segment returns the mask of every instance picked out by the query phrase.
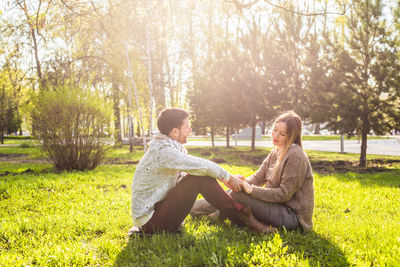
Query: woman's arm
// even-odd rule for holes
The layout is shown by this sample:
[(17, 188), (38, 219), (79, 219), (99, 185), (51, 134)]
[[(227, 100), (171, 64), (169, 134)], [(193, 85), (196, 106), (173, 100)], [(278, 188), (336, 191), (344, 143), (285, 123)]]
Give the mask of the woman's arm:
[(268, 202), (275, 203), (284, 203), (289, 201), (293, 196), (301, 187), (305, 181), (307, 169), (307, 160), (305, 155), (301, 148), (290, 151), (289, 152), (283, 167), (283, 171), (281, 177), (281, 182), (278, 188), (266, 188), (254, 186), (251, 192), (252, 197), (258, 199)]
[(266, 182), (266, 178), (265, 180), (266, 174), (266, 170), (268, 170), (269, 164), (272, 156), (270, 155), (274, 152), (271, 152), (263, 162), (259, 168), (254, 174), (250, 176), (246, 179), (249, 184), (253, 184), (259, 186), (263, 186)]

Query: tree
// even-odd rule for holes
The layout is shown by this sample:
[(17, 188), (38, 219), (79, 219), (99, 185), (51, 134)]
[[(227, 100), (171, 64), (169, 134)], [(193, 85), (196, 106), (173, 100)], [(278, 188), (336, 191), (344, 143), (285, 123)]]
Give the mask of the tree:
[(399, 83), (399, 71), (398, 52), (391, 34), (388, 30), (383, 13), (383, 5), (380, 0), (374, 1), (366, 0), (354, 2), (354, 8), (346, 18), (347, 31), (343, 43), (338, 42), (334, 43), (336, 55), (334, 60), (332, 73), (330, 77), (334, 83), (333, 92), (331, 99), (332, 103), (330, 127), (351, 135), (357, 134), (361, 135), (361, 149), (359, 167), (366, 167), (367, 137), (372, 131), (376, 134), (384, 134), (396, 127), (396, 122), (400, 120), (398, 111), (399, 103), (398, 87)]
[(25, 17), (25, 25), (28, 27), (27, 32), (26, 31), (28, 39), (31, 39), (31, 43), (30, 47), (32, 48), (36, 66), (36, 71), (39, 84), (39, 89), (44, 90), (47, 86), (47, 82), (44, 76), (42, 69), (42, 65), (40, 56), (39, 51), (41, 46), (40, 41), (46, 41), (42, 31), (46, 23), (46, 19), (50, 8), (53, 1), (39, 0), (35, 3), (24, 0), (20, 1), (16, 0), (14, 2), (18, 5), (20, 9), (23, 13)]
[[(218, 48), (216, 52), (216, 57), (211, 68), (213, 71), (213, 82), (215, 87), (217, 87), (214, 101), (215, 105), (215, 115), (218, 119), (217, 125), (225, 128), (226, 146), (230, 147), (230, 134), (232, 129), (240, 127), (243, 123), (245, 117), (244, 115), (246, 110), (242, 100), (243, 92), (249, 89), (243, 84), (241, 84), (242, 78), (241, 76), (243, 73), (240, 60), (239, 51), (227, 41), (223, 46)], [(248, 90), (245, 94), (249, 94)]]
[(216, 70), (208, 65), (204, 69), (204, 73), (197, 73), (197, 78), (194, 82), (194, 88), (188, 92), (188, 98), (189, 102), (192, 112), (192, 119), (193, 123), (192, 126), (195, 132), (202, 132), (202, 130), (208, 127), (210, 127), (212, 146), (215, 147), (214, 138), (217, 129), (221, 123), (218, 111), (220, 111), (218, 107), (219, 103), (217, 99), (217, 92), (219, 89), (218, 85), (215, 82), (214, 75), (218, 75), (212, 71)]
[(256, 126), (258, 122), (272, 119), (276, 112), (274, 104), (271, 100), (271, 88), (274, 87), (269, 75), (270, 71), (268, 62), (263, 60), (268, 58), (267, 47), (273, 42), (269, 29), (262, 31), (260, 16), (257, 20), (254, 16), (251, 22), (248, 23), (248, 33), (243, 35), (240, 40), (242, 45), (245, 50), (238, 54), (242, 59), (238, 62), (237, 62), (240, 67), (241, 71), (237, 72), (240, 74), (241, 94), (242, 104), (244, 108), (244, 114), (246, 114), (244, 120), (252, 128), (251, 149), (253, 152), (255, 148)]
[[(190, 45), (190, 56), (192, 63), (193, 86), (190, 89), (188, 95), (189, 104), (193, 112), (193, 129), (198, 132), (210, 127), (212, 147), (216, 146), (214, 138), (217, 131), (221, 126), (220, 110), (218, 106), (220, 103), (217, 96), (220, 89), (220, 82), (217, 82), (221, 69), (217, 67), (214, 59), (215, 53), (214, 27), (213, 19), (216, 6), (216, 2), (209, 0), (205, 8), (205, 15), (203, 18), (205, 21), (206, 28), (201, 28), (204, 34), (207, 46), (206, 45), (207, 52), (202, 62), (196, 59), (195, 46), (192, 42)], [(190, 41), (194, 42), (195, 38), (193, 35), (193, 20), (190, 26)]]
[[(272, 20), (273, 26), (270, 33), (269, 42), (265, 42), (263, 58), (266, 67), (265, 78), (268, 82), (269, 95), (270, 101), (273, 105), (275, 110), (283, 111), (294, 110), (299, 113), (303, 113), (303, 102), (305, 97), (306, 75), (306, 71), (304, 62), (306, 53), (304, 52), (309, 44), (310, 34), (313, 24), (313, 20), (298, 14), (294, 14), (286, 11), (281, 11), (274, 14)], [(287, 4), (292, 7), (292, 3)]]
[(9, 134), (16, 131), (20, 128), (21, 124), (21, 120), (18, 115), (17, 111), (18, 106), (15, 98), (10, 91), (3, 79), (2, 80), (0, 76), (0, 136), (1, 144), (4, 144), (4, 134)]

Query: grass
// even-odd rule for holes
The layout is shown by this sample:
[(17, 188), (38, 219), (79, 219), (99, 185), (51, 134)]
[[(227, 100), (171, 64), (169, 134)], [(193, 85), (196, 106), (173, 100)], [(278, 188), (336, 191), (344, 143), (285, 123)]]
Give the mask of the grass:
[(30, 146), (26, 147), (21, 145), (19, 146), (4, 146), (0, 147), (0, 156), (11, 158), (22, 158), (26, 160), (44, 159), (45, 155), (44, 154), (39, 147), (35, 146)]
[[(0, 162), (0, 266), (51, 266), (70, 265), (83, 266), (87, 265), (112, 266), (234, 266), (315, 266), (319, 265), (338, 266), (356, 265), (360, 266), (397, 265), (400, 257), (400, 204), (398, 200), (400, 193), (400, 164), (396, 162), (392, 168), (382, 172), (362, 174), (358, 172), (315, 174), (315, 193), (314, 230), (308, 233), (302, 233), (298, 231), (287, 232), (283, 229), (272, 235), (254, 235), (230, 225), (228, 221), (215, 223), (205, 218), (187, 218), (181, 235), (158, 234), (147, 238), (134, 237), (129, 239), (127, 233), (131, 226), (130, 203), (132, 177), (135, 169), (135, 164), (103, 165), (92, 171), (54, 173), (49, 164)], [(264, 148), (250, 153), (248, 148), (189, 148), (192, 153), (206, 158), (227, 160), (222, 166), (232, 173), (239, 173), (249, 176), (259, 167), (254, 161), (261, 160), (269, 150)], [(108, 151), (108, 157), (118, 163), (136, 162), (143, 153), (138, 147), (132, 155), (125, 148)], [(353, 161), (358, 159), (358, 155), (307, 151), (312, 159)], [(391, 160), (400, 160), (400, 157), (386, 157)], [(376, 155), (372, 159), (382, 158)]]
[(22, 143), (28, 144), (32, 144), (32, 145), (36, 144), (36, 140), (30, 139), (4, 139), (4, 144), (24, 144)]

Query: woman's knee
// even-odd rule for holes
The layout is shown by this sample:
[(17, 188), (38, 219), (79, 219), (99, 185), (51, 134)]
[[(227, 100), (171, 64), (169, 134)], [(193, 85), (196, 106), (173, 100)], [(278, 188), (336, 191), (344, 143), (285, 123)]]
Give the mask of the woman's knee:
[(231, 191), (229, 194), (235, 201), (247, 206), (250, 205), (250, 204), (252, 197), (247, 194), (243, 192), (242, 191), (238, 192)]

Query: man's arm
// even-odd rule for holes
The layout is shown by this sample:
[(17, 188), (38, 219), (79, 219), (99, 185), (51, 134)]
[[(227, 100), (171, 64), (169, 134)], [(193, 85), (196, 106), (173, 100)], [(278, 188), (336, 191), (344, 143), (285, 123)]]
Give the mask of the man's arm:
[(231, 176), (229, 172), (228, 172), (217, 164), (211, 161), (197, 157), (185, 154), (175, 149), (169, 147), (165, 147), (159, 152), (158, 162), (161, 168), (173, 170), (186, 172), (186, 173), (198, 176), (209, 176), (214, 178), (219, 179), (227, 183), (231, 182), (236, 188), (236, 179), (231, 180)]

